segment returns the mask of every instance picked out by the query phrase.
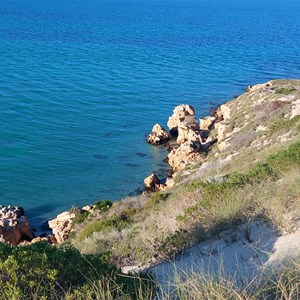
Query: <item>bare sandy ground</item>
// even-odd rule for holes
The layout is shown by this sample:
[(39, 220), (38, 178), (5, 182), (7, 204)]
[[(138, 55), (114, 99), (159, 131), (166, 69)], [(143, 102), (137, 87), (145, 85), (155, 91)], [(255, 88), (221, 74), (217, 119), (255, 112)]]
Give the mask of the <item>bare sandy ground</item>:
[(156, 279), (165, 292), (171, 290), (175, 280), (182, 274), (186, 275), (195, 272), (201, 272), (207, 274), (221, 274), (234, 278), (235, 282), (249, 280), (268, 267), (280, 264), (282, 260), (296, 255), (300, 253), (300, 229), (294, 233), (282, 235), (275, 229), (263, 222), (259, 221), (239, 226), (234, 230), (225, 232), (217, 239), (204, 241), (186, 251), (176, 259), (156, 265), (148, 270)]

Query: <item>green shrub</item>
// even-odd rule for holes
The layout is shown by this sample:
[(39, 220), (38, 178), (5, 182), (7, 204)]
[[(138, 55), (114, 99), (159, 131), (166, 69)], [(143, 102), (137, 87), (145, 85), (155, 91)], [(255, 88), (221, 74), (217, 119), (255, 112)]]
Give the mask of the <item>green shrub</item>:
[(218, 198), (218, 196), (223, 194), (230, 190), (240, 187), (244, 186), (246, 184), (251, 184), (256, 183), (268, 178), (274, 179), (278, 178), (278, 174), (276, 170), (271, 167), (269, 163), (258, 164), (245, 173), (240, 173), (236, 172), (225, 175), (222, 179), (222, 181), (212, 182), (207, 182), (200, 180), (195, 181), (187, 184), (187, 188), (189, 191), (202, 190), (202, 196), (208, 196), (212, 198)]
[(296, 89), (291, 87), (290, 88), (286, 88), (280, 87), (282, 88), (278, 88), (276, 91), (277, 94), (288, 95), (293, 92), (297, 90)]
[(295, 128), (298, 133), (300, 130), (300, 115), (296, 115), (291, 119), (282, 119), (278, 120), (271, 125), (270, 126), (269, 131), (269, 135), (272, 135), (278, 132), (289, 132), (290, 130)]
[(0, 299), (10, 299), (14, 300), (25, 299), (63, 299), (63, 294), (67, 291), (72, 291), (78, 289), (82, 289), (93, 281), (104, 279), (111, 282), (120, 289), (127, 292), (133, 292), (135, 287), (134, 281), (128, 277), (123, 277), (119, 275), (119, 270), (106, 264), (98, 257), (90, 255), (81, 255), (79, 251), (72, 247), (56, 247), (44, 242), (40, 242), (27, 246), (21, 246), (13, 247), (6, 244), (0, 243), (1, 262), (0, 263)]
[(280, 151), (275, 154), (271, 156), (267, 159), (267, 163), (273, 168), (280, 172), (282, 172), (287, 171), (293, 167), (299, 166), (300, 164), (300, 142), (291, 145), (285, 150)]
[(109, 210), (113, 204), (111, 200), (106, 199), (104, 200), (97, 201), (93, 204), (95, 208), (96, 209), (102, 212), (105, 212)]
[(130, 220), (126, 215), (123, 215), (119, 216), (113, 216), (109, 218), (102, 219), (98, 221), (94, 221), (94, 222), (88, 224), (79, 235), (79, 241), (81, 241), (91, 236), (95, 233), (98, 232), (107, 233), (113, 230), (117, 230), (119, 231), (127, 227), (130, 222)]
[(184, 230), (177, 230), (174, 234), (167, 236), (164, 240), (160, 241), (156, 241), (157, 247), (157, 252), (165, 258), (169, 258), (173, 255), (177, 255), (176, 254), (190, 246), (193, 242), (188, 232)]
[(90, 215), (91, 214), (87, 211), (81, 211), (80, 213), (76, 213), (75, 217), (73, 222), (75, 223), (73, 224), (76, 224), (84, 222)]
[[(203, 210), (208, 210), (217, 203), (223, 202), (227, 199), (230, 199), (238, 190), (243, 188), (247, 185), (252, 185), (261, 182), (262, 180), (271, 179), (273, 180), (278, 178), (278, 172), (268, 164), (266, 163), (256, 165), (246, 173), (237, 173), (237, 172), (229, 174), (223, 177), (221, 181), (206, 182), (198, 180), (188, 184), (186, 188), (190, 191), (199, 190), (199, 201), (195, 204), (185, 209), (184, 213), (176, 217), (176, 221), (180, 222), (187, 225), (189, 222), (201, 219), (201, 215), (203, 214)], [(224, 227), (224, 224), (218, 224), (219, 227)], [(227, 223), (228, 219), (223, 222)]]
[(247, 172), (243, 174), (241, 173), (237, 173), (237, 172), (229, 174), (224, 177), (226, 181), (226, 183), (228, 183), (232, 185), (242, 186), (246, 184), (251, 184), (256, 183), (268, 178), (273, 179), (279, 178), (278, 177), (278, 173), (267, 163), (262, 163), (264, 164), (259, 163), (252, 168)]
[(170, 195), (170, 193), (157, 192), (153, 192), (155, 193), (152, 193), (149, 200), (147, 204), (148, 207), (151, 207), (162, 202), (166, 201)]
[(121, 212), (120, 217), (121, 219), (128, 222), (131, 222), (133, 218), (137, 213), (139, 210), (140, 209), (132, 208), (126, 208)]

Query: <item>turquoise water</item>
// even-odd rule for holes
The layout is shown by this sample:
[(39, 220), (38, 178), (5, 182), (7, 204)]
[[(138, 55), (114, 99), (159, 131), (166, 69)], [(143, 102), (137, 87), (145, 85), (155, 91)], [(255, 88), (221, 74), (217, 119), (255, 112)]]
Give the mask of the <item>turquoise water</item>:
[(165, 152), (144, 142), (154, 123), (159, 122), (164, 126), (175, 105), (186, 103), (194, 105), (199, 117), (208, 114), (210, 108), (231, 98), (236, 94), (242, 93), (247, 85), (262, 82), (276, 78), (300, 78), (300, 0), (249, 0), (105, 0), (0, 0), (0, 194), (2, 204), (18, 204), (24, 206), (35, 225), (74, 205), (81, 206), (103, 198), (119, 199), (142, 188), (143, 179), (154, 170), (164, 176), (166, 167), (162, 162)]

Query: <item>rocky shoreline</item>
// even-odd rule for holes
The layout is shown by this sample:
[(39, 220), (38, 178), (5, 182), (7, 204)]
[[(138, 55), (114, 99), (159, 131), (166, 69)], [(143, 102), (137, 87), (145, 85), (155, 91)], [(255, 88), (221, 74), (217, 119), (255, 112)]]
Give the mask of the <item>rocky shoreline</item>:
[[(194, 163), (205, 160), (213, 144), (215, 144), (221, 137), (222, 126), (219, 126), (220, 122), (224, 120), (229, 112), (225, 108), (226, 106), (222, 105), (212, 111), (210, 116), (200, 119), (198, 124), (195, 115), (195, 110), (193, 106), (186, 104), (182, 104), (174, 108), (173, 115), (169, 117), (167, 124), (169, 131), (165, 130), (161, 125), (157, 124), (153, 126), (152, 131), (147, 138), (147, 142), (155, 146), (163, 145), (167, 147), (169, 153), (165, 160), (169, 164), (170, 170), (169, 175), (166, 181), (162, 183), (154, 172), (144, 180), (146, 191), (157, 191), (164, 190), (175, 185), (174, 178), (178, 172), (187, 166)], [(217, 135), (212, 134), (212, 129), (219, 129)]]
[[(219, 108), (213, 111), (214, 116), (209, 116), (203, 119), (198, 123), (195, 117), (195, 111), (193, 107), (186, 104), (176, 106), (171, 117), (170, 115), (167, 125), (170, 131), (167, 131), (158, 124), (154, 125), (152, 131), (147, 138), (147, 142), (156, 146), (164, 146), (168, 148), (168, 155), (165, 160), (171, 168), (167, 180), (161, 181), (154, 172), (144, 180), (145, 188), (143, 193), (165, 190), (175, 185), (174, 178), (177, 172), (181, 170), (189, 164), (204, 160), (211, 146), (218, 140), (210, 135), (211, 130), (222, 118), (222, 112)], [(75, 209), (63, 212), (53, 219), (48, 221), (48, 225), (53, 234), (43, 234), (35, 236), (34, 231), (27, 217), (25, 217), (23, 208), (17, 206), (11, 207), (6, 207), (2, 206), (0, 213), (0, 239), (4, 242), (14, 245), (24, 245), (40, 241), (46, 241), (52, 244), (63, 243), (69, 236), (72, 231), (74, 221), (77, 215), (85, 213), (93, 214), (94, 205), (89, 205), (79, 209)]]
[[(211, 116), (200, 119), (198, 124), (195, 115), (195, 109), (190, 105), (186, 104), (182, 104), (174, 108), (172, 116), (170, 116), (167, 125), (170, 131), (167, 131), (158, 124), (154, 125), (152, 131), (147, 138), (147, 142), (155, 146), (164, 146), (168, 148), (168, 155), (165, 160), (168, 164), (170, 168), (168, 179), (161, 181), (155, 173), (144, 179), (145, 186), (144, 193), (159, 191), (168, 189), (175, 185), (174, 178), (178, 172), (188, 165), (200, 161), (204, 161), (212, 145), (217, 142), (217, 138), (211, 135), (211, 131), (223, 118), (223, 111), (220, 107), (214, 110)], [(2, 207), (0, 214), (0, 239), (4, 242), (14, 245), (24, 245), (40, 241), (46, 241), (52, 244), (63, 243), (69, 236), (72, 231), (74, 221), (77, 215), (86, 213), (93, 214), (94, 205), (88, 205), (80, 209), (77, 208), (70, 211), (63, 212), (53, 219), (48, 221), (48, 225), (53, 234), (43, 234), (35, 236), (34, 231), (27, 217), (25, 217), (23, 208), (17, 206), (11, 207)]]
[[(207, 161), (208, 155), (211, 150), (213, 145), (216, 144), (214, 148), (213, 154), (216, 158), (221, 153), (227, 153), (229, 148), (234, 153), (234, 143), (237, 139), (240, 147), (245, 146), (242, 138), (244, 137), (241, 129), (232, 124), (231, 119), (237, 117), (233, 107), (230, 103), (239, 103), (236, 105), (243, 105), (238, 102), (239, 96), (237, 99), (226, 103), (213, 110), (210, 115), (203, 118), (197, 121), (195, 115), (195, 108), (187, 104), (182, 104), (176, 107), (167, 122), (168, 130), (164, 129), (161, 125), (155, 124), (147, 138), (147, 142), (155, 146), (163, 146), (168, 148), (168, 154), (165, 160), (168, 164), (170, 168), (169, 177), (165, 180), (160, 180), (154, 172), (144, 180), (145, 188), (144, 193), (162, 191), (170, 188), (175, 185), (176, 177), (183, 169), (191, 165)], [(97, 213), (94, 205), (89, 205), (79, 209), (74, 209), (62, 213), (52, 220), (48, 221), (49, 226), (53, 234), (42, 234), (36, 237), (31, 226), (29, 220), (25, 215), (23, 208), (16, 206), (0, 206), (0, 240), (8, 243), (12, 245), (27, 244), (42, 240), (53, 244), (58, 243), (63, 243), (69, 236), (73, 229), (74, 221), (81, 216), (85, 214), (93, 215)], [(245, 95), (251, 97), (254, 93), (258, 95), (258, 100), (253, 104), (257, 105), (251, 107), (251, 113), (256, 112), (255, 119), (257, 128), (255, 132), (259, 133), (264, 132), (263, 122), (273, 111), (277, 112), (283, 105), (291, 107), (291, 113), (287, 115), (287, 119), (291, 119), (300, 112), (300, 103), (291, 96), (284, 94), (294, 90), (289, 87), (283, 87), (276, 81), (269, 82), (248, 87)], [(262, 92), (277, 96), (268, 102), (259, 96)], [(252, 142), (251, 136), (247, 130), (244, 135), (248, 138), (247, 143)], [(265, 112), (257, 111), (256, 107), (260, 107), (265, 105)], [(246, 123), (248, 115), (242, 116)], [(263, 113), (267, 114), (265, 117)]]

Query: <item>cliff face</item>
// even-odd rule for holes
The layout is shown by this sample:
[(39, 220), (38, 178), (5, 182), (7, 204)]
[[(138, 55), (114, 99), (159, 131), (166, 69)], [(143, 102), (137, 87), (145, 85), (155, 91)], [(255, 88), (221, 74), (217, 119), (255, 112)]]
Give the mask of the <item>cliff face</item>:
[[(255, 219), (268, 220), (283, 233), (289, 231), (297, 230), (296, 214), (300, 211), (299, 167), (300, 163), (299, 155), (300, 151), (300, 80), (275, 80), (267, 83), (249, 87), (244, 94), (222, 105), (209, 116), (198, 122), (194, 117), (194, 109), (186, 105), (181, 109), (177, 109), (181, 115), (177, 118), (171, 118), (172, 124), (169, 134), (163, 131), (163, 141), (169, 143), (169, 137), (176, 139), (176, 145), (171, 147), (170, 152), (179, 151), (182, 146), (198, 140), (201, 147), (194, 147), (193, 159), (179, 164), (172, 179), (176, 185), (161, 191), (124, 199), (115, 203), (108, 209), (97, 213), (81, 222), (74, 225), (72, 243), (84, 253), (106, 253), (110, 261), (118, 266), (152, 263), (159, 261), (203, 240), (219, 234), (224, 230)], [(210, 145), (203, 156), (203, 144), (207, 141), (218, 141)], [(159, 141), (154, 136), (155, 144)], [(157, 178), (155, 188), (159, 185)]]

